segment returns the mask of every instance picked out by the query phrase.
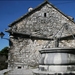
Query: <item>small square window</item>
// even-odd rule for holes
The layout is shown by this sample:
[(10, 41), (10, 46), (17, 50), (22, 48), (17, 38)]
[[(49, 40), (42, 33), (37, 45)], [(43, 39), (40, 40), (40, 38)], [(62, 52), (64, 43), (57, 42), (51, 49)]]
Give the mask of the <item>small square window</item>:
[(18, 66), (18, 69), (21, 69), (21, 66)]
[(48, 14), (44, 13), (44, 17), (48, 16), (46, 15)]

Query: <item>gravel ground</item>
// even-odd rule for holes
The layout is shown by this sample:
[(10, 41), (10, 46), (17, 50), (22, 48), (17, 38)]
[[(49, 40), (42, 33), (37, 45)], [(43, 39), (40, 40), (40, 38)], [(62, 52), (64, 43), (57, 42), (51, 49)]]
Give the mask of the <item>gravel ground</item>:
[(33, 75), (32, 70), (33, 69), (26, 69), (28, 70), (24, 69), (15, 69), (13, 70), (7, 73), (9, 74), (6, 75)]

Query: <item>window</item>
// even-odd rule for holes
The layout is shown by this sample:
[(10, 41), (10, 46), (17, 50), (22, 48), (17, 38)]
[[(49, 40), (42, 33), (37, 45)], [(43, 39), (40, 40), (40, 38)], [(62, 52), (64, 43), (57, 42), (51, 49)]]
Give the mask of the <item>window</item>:
[(45, 12), (44, 15), (45, 18), (47, 16)]
[(21, 69), (21, 66), (18, 66), (18, 69)]

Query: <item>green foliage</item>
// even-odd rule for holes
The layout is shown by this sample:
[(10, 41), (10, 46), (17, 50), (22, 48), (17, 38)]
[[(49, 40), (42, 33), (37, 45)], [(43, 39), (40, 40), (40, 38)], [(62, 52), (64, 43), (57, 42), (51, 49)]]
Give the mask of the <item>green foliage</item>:
[(4, 47), (0, 52), (0, 55), (3, 55), (1, 56), (5, 55), (7, 59), (8, 57), (8, 47)]
[(8, 67), (8, 63), (6, 62), (8, 58), (8, 47), (4, 47), (0, 52), (0, 70), (6, 69)]

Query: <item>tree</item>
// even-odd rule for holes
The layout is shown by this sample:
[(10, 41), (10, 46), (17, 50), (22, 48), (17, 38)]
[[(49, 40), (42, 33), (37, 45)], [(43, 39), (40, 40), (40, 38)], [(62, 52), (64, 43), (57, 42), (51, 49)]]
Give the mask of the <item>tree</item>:
[(8, 47), (4, 47), (0, 52), (0, 70), (6, 69), (8, 67), (8, 63), (6, 62), (8, 58)]
[(8, 57), (8, 47), (4, 47), (0, 52), (0, 55), (5, 56), (6, 56), (7, 59)]

